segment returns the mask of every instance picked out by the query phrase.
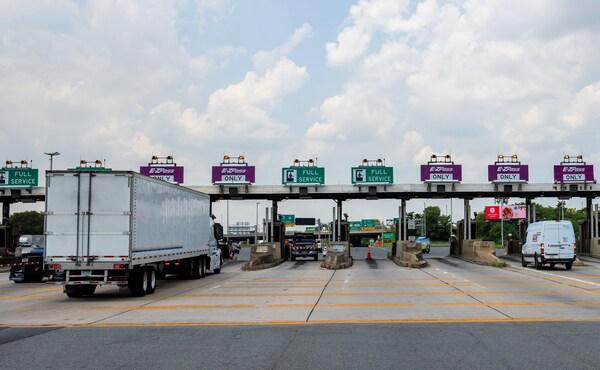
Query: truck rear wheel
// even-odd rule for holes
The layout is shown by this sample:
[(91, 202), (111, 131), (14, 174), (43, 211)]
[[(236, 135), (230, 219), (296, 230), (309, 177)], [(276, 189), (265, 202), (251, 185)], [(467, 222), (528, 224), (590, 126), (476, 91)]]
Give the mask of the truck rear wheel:
[(143, 268), (145, 269), (131, 271), (128, 282), (128, 286), (131, 294), (134, 297), (141, 297), (145, 296), (146, 292), (147, 281), (148, 281), (147, 269)]
[(147, 277), (148, 275), (147, 283), (145, 287), (145, 293), (148, 294), (152, 294), (155, 292), (156, 284), (156, 272), (154, 268), (152, 267), (148, 267), (147, 270)]

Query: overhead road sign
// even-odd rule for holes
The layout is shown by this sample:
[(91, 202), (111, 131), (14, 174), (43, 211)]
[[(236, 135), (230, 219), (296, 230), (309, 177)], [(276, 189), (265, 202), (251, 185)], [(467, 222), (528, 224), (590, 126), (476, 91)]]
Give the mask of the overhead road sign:
[(352, 184), (360, 185), (363, 184), (393, 184), (393, 167), (373, 166), (360, 166), (358, 167), (351, 167), (351, 178)]
[(453, 183), (462, 181), (462, 166), (451, 161), (450, 155), (441, 156), (433, 155), (427, 165), (421, 165), (421, 181), (425, 182), (444, 183)]
[(498, 159), (494, 164), (488, 166), (488, 181), (495, 183), (523, 183), (529, 181), (529, 177), (528, 166), (520, 163), (516, 154), (514, 154), (508, 158), (501, 154), (499, 154)]
[(365, 219), (361, 220), (361, 226), (363, 229), (368, 228), (375, 228), (376, 223), (374, 219)]
[(212, 183), (216, 185), (229, 185), (227, 184), (236, 185), (234, 184), (247, 185), (255, 182), (255, 167), (247, 164), (244, 156), (232, 157), (225, 155), (223, 158), (223, 162), (218, 166), (212, 166)]
[(357, 231), (357, 230), (361, 230), (362, 226), (362, 222), (360, 221), (349, 221), (348, 223), (350, 230)]
[(564, 155), (564, 161), (557, 165), (554, 166), (554, 181), (557, 183), (591, 183), (595, 182), (594, 175), (594, 170), (592, 165), (588, 165), (583, 162), (583, 158), (581, 154), (574, 158), (568, 155)]
[(173, 156), (160, 157), (153, 155), (148, 166), (140, 166), (140, 174), (175, 184), (182, 184), (184, 181), (184, 167), (176, 165), (173, 160)]
[(283, 223), (287, 226), (291, 226), (295, 225), (295, 215), (290, 215), (282, 214), (284, 215), (280, 215), (279, 221)]
[(385, 167), (385, 160), (380, 158), (375, 160), (363, 159), (361, 166), (351, 168), (351, 183), (357, 185), (389, 184), (393, 184), (393, 167)]
[[(302, 161), (296, 159), (293, 166), (285, 168), (282, 168), (282, 184), (286, 186), (297, 185), (323, 185), (325, 182), (325, 168), (315, 166), (316, 162), (314, 160)], [(301, 165), (305, 163), (308, 165)]]
[(5, 167), (0, 170), (0, 187), (31, 187), (38, 186), (38, 169), (26, 168), (9, 168)]

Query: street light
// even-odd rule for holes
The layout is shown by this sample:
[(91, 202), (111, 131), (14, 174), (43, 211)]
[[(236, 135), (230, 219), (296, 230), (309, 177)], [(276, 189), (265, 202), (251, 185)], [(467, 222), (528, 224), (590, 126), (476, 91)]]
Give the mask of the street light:
[(60, 155), (60, 153), (58, 152), (49, 152), (51, 153), (45, 152), (44, 154), (49, 156), (50, 158), (50, 171), (52, 171), (53, 167), (53, 157), (56, 156)]

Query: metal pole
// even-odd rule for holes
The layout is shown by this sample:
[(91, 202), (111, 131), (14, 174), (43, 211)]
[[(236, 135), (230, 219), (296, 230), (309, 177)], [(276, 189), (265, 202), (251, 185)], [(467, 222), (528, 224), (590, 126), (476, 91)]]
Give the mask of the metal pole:
[(227, 231), (226, 236), (226, 241), (228, 245), (229, 243), (229, 208), (229, 200), (226, 201), (227, 206), (226, 223), (227, 223), (226, 228)]
[(535, 203), (533, 204), (532, 205), (532, 221), (535, 222), (536, 222), (536, 207)]
[(424, 201), (424, 205), (423, 220), (423, 237), (426, 237), (426, 205)]
[(449, 237), (453, 236), (452, 235), (453, 227), (453, 205), (452, 198), (450, 198), (450, 232)]
[(265, 211), (266, 213), (265, 220), (265, 224), (263, 228), (264, 234), (265, 236), (263, 240), (264, 241), (268, 242), (269, 241), (267, 229), (268, 224), (269, 220), (269, 207), (266, 207)]
[(468, 240), (469, 236), (468, 235), (469, 213), (468, 215), (469, 209), (469, 203), (467, 199), (464, 199), (464, 218), (463, 223), (464, 221), (463, 229), (464, 237), (463, 235), (463, 240)]
[(331, 231), (330, 229), (331, 235), (330, 242), (334, 242), (335, 240), (335, 234), (336, 216), (336, 207), (332, 207), (332, 216)]
[(255, 236), (254, 244), (258, 244), (258, 214), (259, 206), (260, 202), (256, 202), (256, 216), (255, 233), (254, 232)]
[(341, 203), (342, 205), (341, 200), (338, 200), (338, 204), (337, 223), (337, 232), (336, 241), (341, 241), (341, 216), (342, 212)]
[(275, 201), (272, 201), (271, 214), (271, 221), (270, 234), (271, 236), (269, 241), (272, 242), (276, 241), (275, 240), (274, 235), (274, 222), (277, 216), (275, 213), (277, 212), (277, 208), (276, 203)]

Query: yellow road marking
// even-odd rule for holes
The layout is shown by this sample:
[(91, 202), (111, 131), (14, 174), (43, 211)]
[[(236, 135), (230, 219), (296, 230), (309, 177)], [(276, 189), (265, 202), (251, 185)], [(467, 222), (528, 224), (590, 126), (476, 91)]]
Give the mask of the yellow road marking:
[(423, 324), (446, 323), (450, 324), (463, 323), (511, 323), (534, 322), (600, 322), (600, 317), (581, 319), (574, 319), (555, 317), (545, 317), (525, 318), (464, 318), (460, 319), (438, 318), (414, 318), (400, 319), (378, 320), (336, 320), (300, 321), (276, 321), (254, 322), (233, 321), (223, 322), (173, 322), (151, 323), (131, 322), (109, 323), (58, 324), (34, 325), (14, 325), (0, 324), (0, 327), (7, 328), (58, 328), (81, 327), (195, 327), (218, 326), (280, 326), (303, 325), (346, 324)]

